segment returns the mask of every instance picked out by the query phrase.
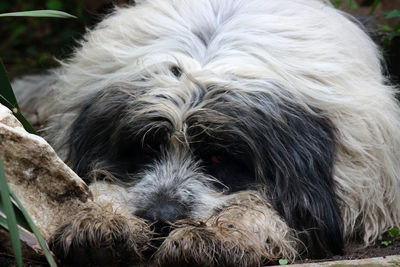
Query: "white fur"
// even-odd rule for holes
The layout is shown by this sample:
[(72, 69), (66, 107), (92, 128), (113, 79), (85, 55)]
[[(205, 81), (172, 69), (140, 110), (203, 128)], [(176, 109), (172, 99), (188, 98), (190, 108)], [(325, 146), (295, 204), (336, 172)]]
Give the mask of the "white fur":
[[(185, 99), (185, 94), (191, 97), (197, 92), (185, 92), (167, 72), (169, 66), (173, 64), (180, 65), (187, 75), (205, 84), (216, 82), (229, 86), (237, 77), (257, 81), (268, 79), (280, 83), (307, 106), (319, 109), (331, 119), (339, 132), (334, 178), (337, 184), (337, 193), (345, 225), (344, 234), (347, 241), (356, 232), (361, 232), (366, 245), (373, 242), (385, 231), (400, 222), (400, 144), (399, 109), (394, 97), (395, 88), (388, 85), (381, 71), (380, 54), (376, 46), (366, 34), (343, 14), (320, 0), (151, 0), (139, 4), (135, 7), (119, 9), (86, 35), (81, 47), (70, 61), (66, 62), (59, 72), (60, 80), (55, 87), (59, 92), (61, 103), (58, 107), (63, 112), (53, 119), (50, 138), (63, 157), (69, 152), (61, 144), (66, 139), (78, 109), (65, 113), (65, 108), (80, 102), (91, 94), (116, 83), (135, 84), (147, 73), (159, 77), (152, 93), (174, 91)], [(197, 36), (208, 41), (207, 47)], [(178, 131), (184, 128), (176, 125)]]

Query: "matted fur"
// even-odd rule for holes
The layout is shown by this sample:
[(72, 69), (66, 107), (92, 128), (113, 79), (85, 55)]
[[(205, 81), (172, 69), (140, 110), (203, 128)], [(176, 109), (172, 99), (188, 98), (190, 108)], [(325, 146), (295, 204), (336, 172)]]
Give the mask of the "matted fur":
[(125, 216), (121, 214), (120, 209), (113, 210), (112, 205), (104, 201), (97, 201), (93, 203), (88, 203), (71, 218), (57, 229), (49, 241), (49, 245), (58, 258), (65, 266), (129, 266), (145, 260), (143, 254), (149, 247), (152, 234), (148, 225), (143, 221), (132, 216)]
[(175, 228), (168, 236), (154, 255), (155, 260), (159, 265), (178, 266), (188, 265), (203, 266), (236, 266), (238, 262), (242, 266), (259, 266), (266, 262), (275, 261), (281, 258), (293, 260), (298, 256), (298, 252), (301, 247), (299, 241), (294, 238), (295, 235), (273, 208), (270, 204), (266, 203), (263, 197), (254, 192), (244, 192), (230, 196), (227, 207), (218, 212), (204, 221), (194, 223), (190, 222), (182, 222), (173, 226)]
[[(369, 245), (400, 221), (400, 111), (394, 96), (395, 88), (390, 86), (382, 74), (379, 51), (372, 41), (354, 21), (321, 0), (148, 0), (131, 7), (119, 8), (87, 34), (72, 58), (56, 71), (59, 81), (53, 86), (57, 100), (47, 132), (48, 139), (58, 152), (86, 181), (107, 178), (117, 182), (124, 191), (102, 190), (112, 204), (114, 197), (122, 198), (129, 213), (151, 220), (157, 219), (163, 207), (172, 210), (177, 218), (191, 219), (192, 223), (181, 223), (166, 239), (154, 256), (159, 264), (182, 262), (212, 265), (252, 266), (283, 257), (291, 259), (308, 250), (320, 257), (341, 251), (343, 244), (361, 239), (364, 245)], [(206, 161), (209, 154), (203, 148), (220, 151), (232, 161), (211, 168), (217, 172), (226, 166), (233, 174), (222, 180), (207, 171)], [(230, 198), (254, 195), (251, 184), (259, 184), (261, 200), (237, 206)], [(145, 161), (149, 151), (158, 157)], [(217, 189), (220, 183), (228, 184), (226, 190)], [(141, 170), (131, 167), (143, 161)], [(228, 251), (234, 250), (235, 256), (227, 258)], [(233, 218), (235, 227), (225, 223)], [(238, 195), (228, 188), (243, 192)]]

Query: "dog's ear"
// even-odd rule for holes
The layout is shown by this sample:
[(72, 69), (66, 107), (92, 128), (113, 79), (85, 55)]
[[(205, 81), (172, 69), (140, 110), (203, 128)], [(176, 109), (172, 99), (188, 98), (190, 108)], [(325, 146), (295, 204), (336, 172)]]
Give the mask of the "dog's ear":
[(119, 83), (91, 94), (79, 109), (79, 114), (73, 123), (68, 142), (69, 148), (69, 154), (68, 163), (72, 166), (74, 171), (87, 182), (91, 182), (93, 172), (105, 171), (118, 180), (132, 179), (131, 174), (142, 168), (155, 158), (160, 146), (165, 140), (170, 123), (166, 118), (162, 117), (152, 109), (146, 109), (148, 103), (144, 100), (139, 101), (139, 97), (146, 89), (134, 87), (130, 84)]
[[(257, 179), (266, 185), (267, 196), (276, 209), (286, 220), (289, 226), (302, 233), (300, 237), (305, 244), (310, 255), (324, 257), (328, 253), (340, 254), (343, 246), (342, 233), (342, 221), (335, 195), (335, 186), (333, 176), (333, 170), (337, 145), (336, 140), (337, 132), (331, 120), (315, 108), (309, 106), (281, 85), (267, 81), (242, 81), (246, 90), (234, 90), (221, 87), (216, 87), (209, 92), (215, 99), (209, 103), (206, 107), (217, 112), (218, 116), (209, 116), (210, 120), (215, 119), (214, 125), (208, 125), (206, 129), (216, 129), (214, 136), (224, 136), (223, 140), (239, 140), (230, 142), (240, 147), (241, 151), (248, 153), (247, 159), (251, 158), (254, 165), (254, 172)], [(229, 135), (236, 137), (230, 139)]]
[(104, 90), (90, 96), (85, 105), (81, 107), (78, 116), (72, 125), (72, 129), (69, 139), (69, 156), (68, 160), (76, 173), (88, 182), (87, 176), (96, 161), (105, 155), (109, 155), (110, 138), (115, 131), (118, 130), (118, 123), (123, 115), (123, 111), (126, 105), (124, 101), (130, 97), (122, 91), (116, 90)]
[(281, 111), (281, 119), (270, 123), (266, 125), (263, 150), (264, 160), (264, 171), (270, 197), (272, 202), (276, 208), (286, 220), (290, 226), (300, 232), (300, 239), (304, 242), (308, 254), (314, 257), (326, 257), (329, 253), (340, 254), (343, 246), (342, 233), (342, 221), (338, 204), (336, 200), (334, 187), (333, 172), (336, 144), (335, 140), (336, 132), (334, 126), (328, 119), (306, 110), (300, 107), (287, 105), (278, 107)]

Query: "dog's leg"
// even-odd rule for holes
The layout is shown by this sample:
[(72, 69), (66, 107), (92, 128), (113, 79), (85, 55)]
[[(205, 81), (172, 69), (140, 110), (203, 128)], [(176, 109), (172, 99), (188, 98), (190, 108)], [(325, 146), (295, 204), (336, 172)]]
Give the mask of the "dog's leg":
[(97, 182), (91, 185), (91, 187), (95, 200), (90, 202), (67, 221), (57, 229), (49, 241), (50, 248), (54, 252), (64, 265), (71, 266), (128, 266), (142, 261), (142, 253), (148, 246), (151, 235), (148, 225), (142, 220), (131, 215), (124, 204), (122, 199), (114, 198), (124, 190), (121, 186)]
[(274, 209), (260, 197), (253, 193), (246, 192), (233, 195), (229, 205), (202, 223), (197, 224), (183, 223), (171, 232), (155, 254), (155, 261), (160, 266), (259, 266), (268, 261), (273, 261), (282, 258), (293, 260), (297, 255), (296, 248), (298, 243), (292, 231)]

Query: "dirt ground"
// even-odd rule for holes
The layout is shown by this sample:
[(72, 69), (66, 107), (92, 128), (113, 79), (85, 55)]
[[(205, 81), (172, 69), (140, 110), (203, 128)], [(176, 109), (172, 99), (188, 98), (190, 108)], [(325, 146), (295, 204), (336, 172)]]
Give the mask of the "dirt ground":
[(400, 237), (394, 238), (396, 239), (390, 238), (385, 238), (384, 241), (391, 241), (391, 243), (387, 246), (381, 244), (381, 241), (378, 241), (375, 245), (365, 248), (360, 249), (355, 245), (348, 246), (345, 250), (344, 255), (337, 255), (330, 258), (318, 260), (312, 259), (305, 259), (296, 261), (295, 263), (311, 263), (327, 261), (349, 260), (364, 259), (366, 258), (381, 257), (393, 255), (400, 255)]
[[(327, 261), (350, 260), (370, 258), (377, 257), (381, 257), (393, 255), (400, 255), (400, 237), (394, 238), (388, 238), (388, 237), (383, 240), (392, 242), (387, 246), (382, 245), (380, 240), (374, 245), (366, 248), (360, 249), (355, 245), (347, 247), (345, 251), (344, 255), (337, 255), (330, 258), (322, 259), (306, 259), (298, 260), (294, 263), (315, 263)], [(0, 267), (11, 267), (16, 266), (13, 259), (13, 255), (10, 253), (0, 252)], [(24, 259), (24, 267), (43, 267), (48, 266), (45, 259), (36, 258), (34, 259)], [(274, 262), (270, 264), (278, 264)]]

